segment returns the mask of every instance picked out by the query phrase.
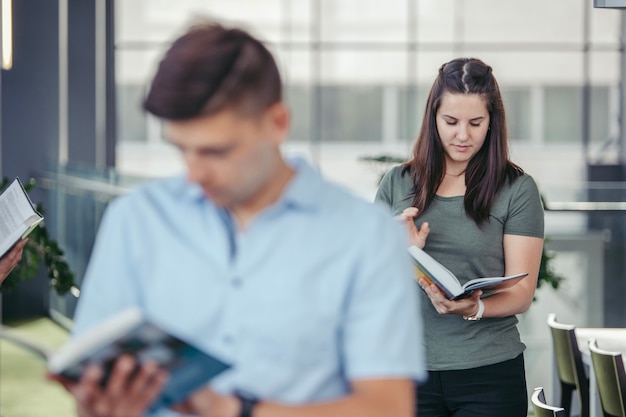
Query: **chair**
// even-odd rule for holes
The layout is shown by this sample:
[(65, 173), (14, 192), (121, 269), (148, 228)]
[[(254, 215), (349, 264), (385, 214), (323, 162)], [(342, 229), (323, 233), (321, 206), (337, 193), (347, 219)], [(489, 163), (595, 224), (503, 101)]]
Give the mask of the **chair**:
[(604, 417), (626, 417), (626, 374), (621, 353), (603, 350), (598, 347), (596, 339), (589, 339), (589, 347), (593, 368), (596, 379), (598, 392)]
[(564, 417), (566, 412), (564, 408), (551, 406), (546, 404), (544, 392), (542, 386), (534, 389), (531, 399), (535, 417)]
[(575, 326), (566, 324), (558, 323), (555, 314), (548, 314), (547, 324), (550, 328), (552, 337), (555, 356), (557, 372), (560, 384), (561, 392), (561, 397), (560, 406), (565, 409), (564, 417), (568, 417), (571, 415), (572, 401), (572, 396), (573, 390), (577, 392), (580, 405), (580, 417), (589, 417), (589, 381), (585, 373), (581, 352), (580, 353), (575, 333)]

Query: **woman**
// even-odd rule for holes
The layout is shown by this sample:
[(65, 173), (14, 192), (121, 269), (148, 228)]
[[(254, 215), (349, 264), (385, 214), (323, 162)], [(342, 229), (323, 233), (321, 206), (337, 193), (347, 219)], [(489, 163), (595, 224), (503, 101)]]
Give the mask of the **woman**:
[(471, 297), (455, 301), (447, 299), (437, 287), (420, 280), (423, 291), (422, 310), (424, 321), (429, 381), (419, 387), (418, 398), (419, 416), (470, 416), (519, 417), (527, 415), (527, 396), (523, 357), (524, 346), (518, 332), (516, 315), (528, 310), (534, 296), (543, 246), (543, 211), (538, 190), (532, 178), (509, 160), (504, 107), (498, 85), (489, 66), (477, 59), (460, 58), (442, 65), (429, 94), (421, 129), (410, 161), (389, 171), (381, 182), (376, 199), (386, 204), (408, 224), (410, 243), (419, 246), (454, 273), (462, 282), (477, 277), (506, 276), (524, 272), (529, 275), (510, 288), (484, 298), (478, 290)]

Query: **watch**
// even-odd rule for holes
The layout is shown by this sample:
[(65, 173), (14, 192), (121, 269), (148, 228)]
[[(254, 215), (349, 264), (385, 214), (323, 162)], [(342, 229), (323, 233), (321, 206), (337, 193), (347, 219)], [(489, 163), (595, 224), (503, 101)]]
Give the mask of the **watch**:
[(465, 320), (472, 321), (476, 321), (481, 319), (483, 315), (484, 311), (484, 305), (483, 301), (479, 299), (478, 302), (478, 309), (476, 313), (474, 315), (470, 316), (464, 315), (463, 318)]
[(238, 390), (234, 392), (235, 397), (240, 401), (241, 409), (238, 417), (252, 417), (253, 411), (255, 407), (259, 401), (259, 399), (248, 393)]

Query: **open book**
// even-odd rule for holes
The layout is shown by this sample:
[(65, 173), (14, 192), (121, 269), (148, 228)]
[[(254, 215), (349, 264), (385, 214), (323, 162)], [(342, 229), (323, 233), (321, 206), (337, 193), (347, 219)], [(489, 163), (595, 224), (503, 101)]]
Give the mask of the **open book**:
[(18, 241), (24, 238), (38, 225), (43, 221), (43, 217), (36, 209), (25, 190), (19, 178), (15, 178), (0, 194), (0, 257), (10, 250)]
[(75, 381), (79, 379), (88, 364), (95, 363), (103, 367), (104, 373), (102, 384), (106, 383), (116, 359), (123, 353), (133, 355), (139, 363), (149, 360), (155, 361), (169, 372), (169, 378), (160, 396), (150, 408), (154, 410), (181, 402), (191, 393), (205, 384), (215, 376), (230, 368), (230, 365), (170, 334), (148, 320), (138, 308), (130, 308), (119, 313), (81, 335), (71, 340), (57, 351), (51, 354), (42, 353), (48, 360), (48, 369), (50, 373), (60, 375)]
[(417, 279), (425, 279), (427, 282), (435, 284), (444, 292), (449, 299), (460, 299), (468, 296), (475, 290), (482, 289), (486, 295), (505, 288), (509, 288), (529, 274), (523, 273), (505, 277), (476, 278), (469, 281), (462, 285), (456, 276), (450, 271), (424, 251), (416, 246), (412, 245), (408, 249), (417, 267), (418, 274)]

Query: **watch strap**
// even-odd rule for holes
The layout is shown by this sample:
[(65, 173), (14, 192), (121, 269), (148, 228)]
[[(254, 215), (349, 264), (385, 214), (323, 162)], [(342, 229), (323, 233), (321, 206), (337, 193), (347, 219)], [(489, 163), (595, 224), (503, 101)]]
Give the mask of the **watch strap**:
[(256, 405), (259, 401), (259, 399), (247, 393), (237, 390), (234, 393), (235, 397), (239, 400), (241, 407), (239, 417), (252, 417), (253, 411)]

